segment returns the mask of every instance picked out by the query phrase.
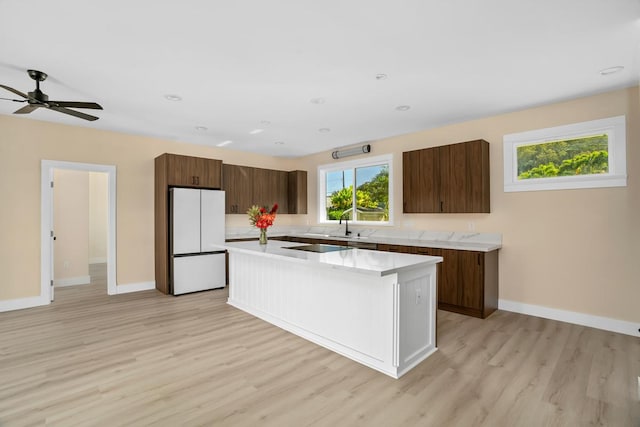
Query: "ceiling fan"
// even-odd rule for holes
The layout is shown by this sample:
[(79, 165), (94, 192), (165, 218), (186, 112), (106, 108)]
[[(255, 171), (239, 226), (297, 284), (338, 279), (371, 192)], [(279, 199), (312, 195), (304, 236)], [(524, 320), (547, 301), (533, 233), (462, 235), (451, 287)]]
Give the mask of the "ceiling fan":
[(26, 94), (13, 88), (0, 84), (2, 88), (24, 98), (25, 99), (18, 99), (0, 98), (4, 100), (8, 100), (16, 102), (27, 102), (28, 104), (14, 112), (14, 114), (26, 114), (30, 113), (38, 108), (42, 107), (83, 119), (91, 121), (96, 121), (98, 117), (69, 109), (66, 107), (103, 110), (99, 104), (92, 102), (56, 101), (49, 100), (48, 96), (40, 90), (40, 83), (47, 78), (47, 74), (43, 72), (35, 70), (27, 70), (30, 77), (36, 81), (36, 89)]

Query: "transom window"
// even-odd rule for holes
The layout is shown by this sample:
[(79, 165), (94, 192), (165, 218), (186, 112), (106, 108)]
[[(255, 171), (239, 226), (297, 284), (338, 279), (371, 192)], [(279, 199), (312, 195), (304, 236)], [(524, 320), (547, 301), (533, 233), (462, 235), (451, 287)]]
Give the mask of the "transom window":
[(318, 167), (319, 199), (319, 222), (331, 222), (345, 219), (358, 223), (390, 224), (392, 216), (391, 177), (392, 155), (378, 156), (379, 157), (343, 162)]
[(508, 135), (504, 136), (504, 192), (604, 187), (626, 186), (626, 149), (625, 116), (610, 118)]

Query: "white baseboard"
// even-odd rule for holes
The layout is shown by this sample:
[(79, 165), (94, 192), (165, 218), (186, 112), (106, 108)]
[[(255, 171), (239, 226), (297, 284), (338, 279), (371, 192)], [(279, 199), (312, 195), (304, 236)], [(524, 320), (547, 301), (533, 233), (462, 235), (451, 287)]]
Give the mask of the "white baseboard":
[(89, 264), (106, 263), (107, 263), (107, 258), (105, 257), (95, 257), (93, 258), (89, 258)]
[(91, 279), (89, 275), (85, 276), (72, 277), (63, 279), (54, 279), (54, 286), (60, 287), (80, 285), (90, 284)]
[(50, 304), (50, 300), (48, 298), (44, 298), (40, 296), (35, 297), (31, 297), (6, 300), (0, 301), (0, 312), (4, 312), (41, 306)]
[(640, 323), (635, 323), (616, 319), (557, 309), (500, 299), (498, 303), (498, 308), (502, 310), (560, 321), (624, 334), (639, 337), (640, 335)]
[(147, 282), (142, 282), (126, 284), (121, 284), (116, 287), (117, 291), (117, 294), (121, 294), (134, 292), (150, 290), (155, 289), (156, 285), (155, 286), (155, 281), (151, 281)]

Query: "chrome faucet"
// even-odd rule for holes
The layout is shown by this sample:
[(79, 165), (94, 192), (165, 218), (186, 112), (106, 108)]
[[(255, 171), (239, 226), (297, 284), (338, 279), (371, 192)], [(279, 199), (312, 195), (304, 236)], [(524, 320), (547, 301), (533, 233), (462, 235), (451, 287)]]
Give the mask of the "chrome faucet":
[[(348, 237), (351, 233), (348, 228), (348, 218), (344, 218), (345, 222), (345, 236)], [(344, 216), (344, 213), (343, 213), (339, 220), (339, 224), (341, 224)]]

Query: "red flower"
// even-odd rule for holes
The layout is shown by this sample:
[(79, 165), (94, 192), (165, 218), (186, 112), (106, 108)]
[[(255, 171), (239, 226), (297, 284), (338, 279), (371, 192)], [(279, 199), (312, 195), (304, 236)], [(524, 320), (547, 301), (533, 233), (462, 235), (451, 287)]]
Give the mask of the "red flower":
[(268, 213), (266, 207), (259, 207), (255, 205), (250, 208), (247, 212), (249, 216), (249, 220), (250, 224), (256, 227), (261, 229), (265, 229), (273, 225), (278, 207), (277, 203), (273, 205), (273, 206)]

